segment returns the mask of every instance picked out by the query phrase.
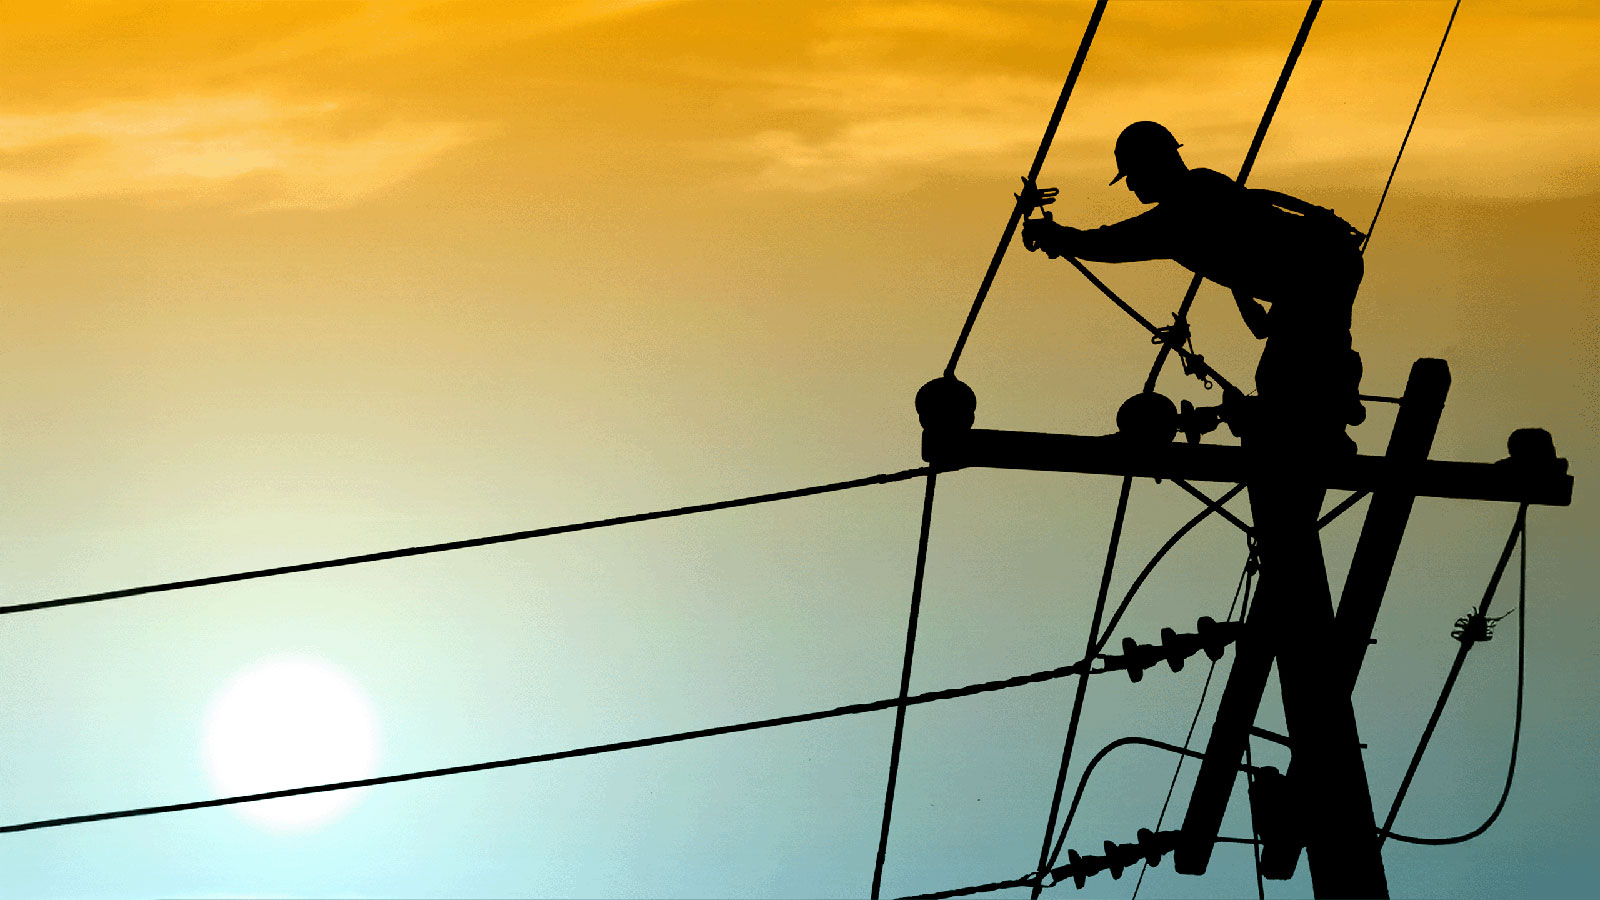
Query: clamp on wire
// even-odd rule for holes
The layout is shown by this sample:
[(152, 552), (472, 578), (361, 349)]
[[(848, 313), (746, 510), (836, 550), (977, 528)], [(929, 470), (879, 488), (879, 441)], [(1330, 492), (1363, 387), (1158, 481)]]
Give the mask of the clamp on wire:
[(1179, 318), (1178, 313), (1172, 313), (1173, 325), (1153, 328), (1151, 343), (1157, 345), (1164, 345), (1172, 349), (1179, 357), (1184, 374), (1193, 375), (1199, 379), (1205, 389), (1210, 390), (1215, 386), (1212, 377), (1213, 372), (1205, 362), (1203, 356), (1195, 352), (1192, 345), (1192, 335), (1186, 322)]
[[(1059, 192), (1059, 188), (1039, 188), (1031, 178), (1024, 176), (1020, 178), (1023, 183), (1022, 191), (1014, 196), (1022, 210), (1022, 218), (1029, 218), (1033, 212), (1055, 202)], [(1044, 212), (1044, 218), (1051, 219), (1050, 212)]]
[(1488, 641), (1492, 639), (1494, 625), (1511, 614), (1514, 609), (1498, 617), (1490, 618), (1480, 612), (1473, 612), (1466, 616), (1458, 618), (1455, 622), (1455, 627), (1451, 632), (1451, 637), (1462, 643), (1469, 643)]

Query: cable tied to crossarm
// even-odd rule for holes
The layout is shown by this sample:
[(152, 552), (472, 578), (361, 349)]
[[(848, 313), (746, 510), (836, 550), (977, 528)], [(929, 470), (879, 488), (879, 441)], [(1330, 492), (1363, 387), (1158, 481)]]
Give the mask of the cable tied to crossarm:
[(1050, 118), (1028, 174), (1024, 180), (1025, 189), (1018, 194), (998, 245), (992, 257), (954, 347), (944, 373), (947, 377), (953, 375), (980, 310), (1020, 221), (1032, 207), (1031, 194), (1068, 101), (1073, 91), (1106, 6), (1108, 0), (1097, 0), (1087, 24), (1068, 75)]

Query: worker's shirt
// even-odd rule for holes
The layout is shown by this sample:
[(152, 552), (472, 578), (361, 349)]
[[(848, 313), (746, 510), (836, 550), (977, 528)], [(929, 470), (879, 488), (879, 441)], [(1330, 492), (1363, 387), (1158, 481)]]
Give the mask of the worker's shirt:
[(1108, 226), (1069, 233), (1062, 250), (1073, 256), (1090, 261), (1117, 262), (1171, 259), (1203, 277), (1273, 305), (1272, 318), (1296, 330), (1350, 329), (1350, 309), (1361, 275), (1361, 258), (1343, 222), (1330, 214), (1324, 218), (1305, 216), (1274, 206), (1271, 197), (1289, 198), (1262, 191), (1248, 191), (1227, 176), (1207, 168), (1190, 169), (1176, 193), (1141, 215)]

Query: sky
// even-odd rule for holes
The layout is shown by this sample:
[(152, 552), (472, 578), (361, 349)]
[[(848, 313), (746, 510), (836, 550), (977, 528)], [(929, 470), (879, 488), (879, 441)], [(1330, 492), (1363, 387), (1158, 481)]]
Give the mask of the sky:
[[(611, 516), (906, 469), (920, 463), (914, 390), (942, 370), (1087, 22), (1088, 3), (7, 3), (0, 12), (0, 515), (6, 604)], [(219, 796), (205, 731), (228, 687), (266, 664), (336, 670), (339, 696), (365, 696), (375, 728), (369, 763), (377, 775), (508, 757), (890, 697), (898, 689), (922, 486), (913, 481), (802, 500), (359, 567), (5, 616), (0, 664), (0, 824)], [(1586, 4), (1465, 2), (1373, 235), (1353, 327), (1369, 393), (1398, 394), (1415, 358), (1445, 357), (1454, 378), (1433, 455), (1491, 462), (1515, 427), (1547, 427), (1576, 478), (1574, 505), (1529, 512), (1527, 690), (1515, 787), (1497, 825), (1455, 847), (1385, 846), (1395, 897), (1577, 897), (1591, 894), (1600, 803), (1594, 480), (1600, 473), (1600, 149), (1600, 15)], [(39, 898), (180, 897), (866, 896), (871, 882), (894, 715), (879, 713), (659, 748), (369, 789), (319, 826), (282, 830), (226, 807), (0, 836), (5, 893)], [(1081, 654), (1114, 507), (1116, 478), (974, 469), (939, 478), (912, 687), (923, 691), (1060, 666)], [(1305, 9), (1294, 2), (1111, 3), (1040, 178), (1061, 191), (1056, 220), (1091, 227), (1143, 209), (1112, 177), (1115, 133), (1135, 119), (1168, 124), (1190, 164), (1235, 173)], [(914, 708), (908, 716), (883, 893), (891, 896), (1018, 877), (1035, 866), (1073, 690), (1065, 681)], [(1366, 231), (1450, 10), (1448, 2), (1325, 3), (1250, 180), (1331, 207)], [(1065, 265), (1012, 247), (960, 362), (982, 426), (1097, 435), (1142, 382), (1152, 352), (1146, 336)], [(1354, 698), (1375, 805), (1386, 811), (1456, 649), (1448, 631), (1478, 601), (1515, 512), (1509, 504), (1419, 500)], [(1517, 618), (1472, 652), (1396, 827), (1413, 835), (1459, 834), (1483, 820), (1499, 795), (1512, 733)], [(1147, 583), (1116, 635), (1145, 640), (1228, 610), (1246, 550), (1236, 531), (1213, 521), (1186, 538)], [(1128, 733), (1182, 743), (1206, 675), (1198, 659), (1181, 671), (1092, 680), (1070, 780), (1097, 748)], [(1089, 853), (1156, 823), (1175, 761), (1158, 751), (1121, 750), (1095, 771), (1067, 844)], [(1113, 596), (1197, 504), (1169, 484), (1135, 483)], [(1214, 284), (1193, 312), (1195, 346), (1224, 374), (1247, 380), (1259, 348)], [(1224, 844), (1204, 878), (1150, 869), (1141, 896), (1253, 896), (1249, 852)], [(1152, 320), (1167, 320), (1189, 273), (1163, 260), (1095, 269)], [(1363, 505), (1323, 532), (1336, 596)], [(1369, 454), (1383, 449), (1394, 410), (1379, 406), (1352, 434)], [(1170, 367), (1159, 390), (1204, 404), (1214, 398)], [(1131, 895), (1134, 876), (1099, 876), (1079, 896)], [(1164, 826), (1180, 822), (1194, 766), (1181, 773)], [(1228, 657), (1223, 658), (1193, 740), (1202, 746)], [(1309, 896), (1306, 865), (1267, 896)], [(1223, 831), (1249, 832), (1241, 789)], [(1274, 683), (1259, 722), (1282, 730)], [(1282, 750), (1257, 743), (1257, 761), (1283, 766)], [(1516, 604), (1508, 583), (1490, 611)]]

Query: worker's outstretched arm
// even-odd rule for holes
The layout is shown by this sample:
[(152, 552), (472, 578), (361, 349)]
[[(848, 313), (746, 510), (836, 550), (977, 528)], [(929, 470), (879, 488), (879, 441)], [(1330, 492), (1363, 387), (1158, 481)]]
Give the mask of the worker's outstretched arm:
[(1084, 230), (1061, 225), (1048, 218), (1030, 219), (1023, 222), (1022, 239), (1027, 250), (1043, 250), (1049, 257), (1066, 256), (1098, 262), (1125, 262), (1172, 258), (1174, 249), (1167, 215), (1157, 208), (1118, 223), (1098, 228)]

